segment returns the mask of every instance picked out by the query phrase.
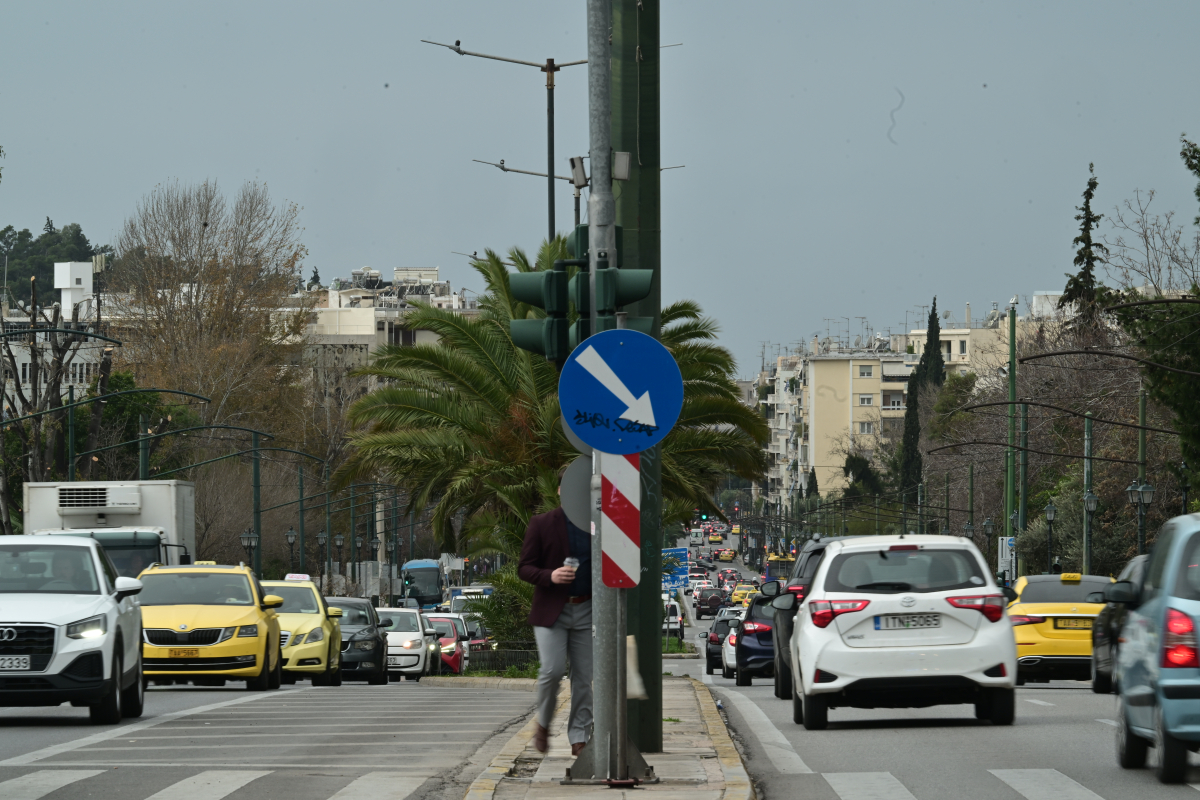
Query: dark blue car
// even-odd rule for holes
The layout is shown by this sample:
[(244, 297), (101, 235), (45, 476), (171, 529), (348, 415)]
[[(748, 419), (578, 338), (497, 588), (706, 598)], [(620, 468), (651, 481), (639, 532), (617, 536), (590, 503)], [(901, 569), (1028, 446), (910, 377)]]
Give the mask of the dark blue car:
[(731, 632), (737, 632), (737, 640), (734, 647), (736, 664), (735, 683), (739, 686), (750, 686), (754, 677), (773, 677), (775, 660), (773, 636), (774, 620), (774, 609), (771, 605), (772, 597), (756, 594), (751, 596), (744, 618), (731, 627)]

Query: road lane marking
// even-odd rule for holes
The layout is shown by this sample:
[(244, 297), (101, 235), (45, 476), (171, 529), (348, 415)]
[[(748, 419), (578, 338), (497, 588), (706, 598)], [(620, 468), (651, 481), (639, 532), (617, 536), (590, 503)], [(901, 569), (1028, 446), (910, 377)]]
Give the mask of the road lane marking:
[(994, 775), (1028, 800), (1102, 800), (1101, 797), (1069, 777), (1054, 769), (1010, 769), (1006, 770), (988, 770)]
[(1115, 727), (1119, 724), (1115, 720), (1107, 719), (1096, 719), (1095, 721)]
[(150, 796), (145, 800), (176, 800), (182, 796), (190, 800), (220, 800), (254, 780), (272, 774), (270, 771), (224, 770), (202, 772), (180, 781)]
[(395, 772), (372, 772), (357, 778), (330, 798), (330, 800), (358, 800), (363, 797), (368, 797), (374, 800), (403, 800), (424, 783), (429, 777), (413, 776)]
[(915, 800), (915, 798), (901, 782), (888, 772), (862, 772), (858, 773), (821, 773), (825, 779), (842, 800)]
[[(213, 710), (266, 698), (266, 694), (257, 694), (237, 698), (217, 703), (169, 713), (142, 722), (121, 726), (115, 726), (105, 731), (87, 736), (68, 742), (50, 746), (1, 761), (0, 766), (25, 766), (50, 757), (116, 738), (125, 738), (162, 723)], [(293, 689), (286, 692), (307, 691), (307, 689)]]
[(1055, 706), (1055, 704), (1040, 700), (1037, 699), (1023, 698), (1025, 702), (1038, 705), (1051, 707)]
[(790, 742), (753, 700), (736, 691), (729, 691), (724, 694), (737, 708), (748, 724), (751, 732), (758, 739), (775, 768), (780, 774), (809, 774), (813, 772), (798, 755)]
[(0, 796), (7, 800), (36, 800), (48, 794), (80, 780), (100, 774), (107, 770), (42, 770), (0, 783)]

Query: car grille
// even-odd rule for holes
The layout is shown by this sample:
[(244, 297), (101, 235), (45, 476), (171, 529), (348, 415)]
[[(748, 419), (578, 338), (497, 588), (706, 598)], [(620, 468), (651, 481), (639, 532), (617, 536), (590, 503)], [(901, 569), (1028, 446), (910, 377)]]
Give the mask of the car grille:
[(158, 646), (172, 646), (187, 645), (196, 646), (211, 645), (217, 643), (221, 636), (223, 629), (219, 628), (199, 629), (185, 632), (168, 629), (144, 629), (144, 642)]
[(55, 689), (54, 685), (45, 678), (33, 677), (0, 677), (0, 690), (34, 690)]
[(239, 661), (232, 657), (206, 657), (185, 659), (169, 658), (147, 658), (143, 659), (144, 670), (157, 672), (162, 671), (207, 671), (241, 669), (254, 667), (256, 662), (246, 661)]
[(287, 646), (291, 637), (291, 631), (281, 631), (280, 636), (280, 647), (281, 649)]
[[(6, 625), (0, 624), (0, 631), (15, 630), (15, 637), (8, 641), (0, 641), (0, 656), (30, 656), (30, 668), (34, 671), (41, 671), (46, 669), (54, 653), (55, 629), (47, 626), (34, 626)], [(2, 638), (9, 639), (7, 634)]]

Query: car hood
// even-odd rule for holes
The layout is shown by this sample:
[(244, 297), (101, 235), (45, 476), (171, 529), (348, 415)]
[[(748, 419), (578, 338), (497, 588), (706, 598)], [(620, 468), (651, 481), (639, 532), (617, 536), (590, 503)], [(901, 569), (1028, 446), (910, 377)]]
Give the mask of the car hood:
[(366, 632), (373, 633), (374, 631), (374, 626), (348, 625), (341, 625), (340, 627), (343, 640), (352, 638), (358, 634)]
[(142, 606), (143, 628), (168, 628), (180, 630), (182, 625), (187, 625), (186, 630), (256, 624), (262, 621), (262, 614), (253, 606), (197, 605)]
[(420, 640), (424, 637), (420, 632), (414, 631), (398, 632), (390, 631), (386, 633), (387, 639), (389, 645), (398, 646), (402, 645), (405, 641)]
[(28, 594), (0, 594), (0, 623), (40, 623), (56, 625), (66, 625), (99, 613), (103, 608), (108, 597), (104, 595), (82, 595), (38, 593)]
[(323, 615), (319, 614), (295, 613), (278, 613), (278, 617), (281, 629), (296, 632), (318, 627), (322, 625), (322, 619)]

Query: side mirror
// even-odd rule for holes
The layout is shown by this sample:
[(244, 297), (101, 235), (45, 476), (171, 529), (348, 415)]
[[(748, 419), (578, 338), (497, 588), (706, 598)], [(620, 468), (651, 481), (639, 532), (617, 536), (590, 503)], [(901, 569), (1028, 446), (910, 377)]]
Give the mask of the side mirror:
[(786, 611), (794, 611), (797, 606), (795, 594), (788, 593), (775, 597), (771, 602), (771, 606), (777, 610)]
[(734, 631), (740, 629), (741, 625), (741, 621), (737, 619), (732, 619), (729, 623), (729, 630)]
[(393, 627), (394, 623), (392, 619), (388, 618), (384, 618), (379, 620), (378, 627), (381, 628), (389, 628)]
[(437, 630), (432, 628), (427, 628), (423, 631), (425, 635), (434, 636), (436, 637), (438, 634)]
[(1086, 603), (1100, 604), (1105, 602), (1103, 592), (1092, 592), (1087, 595), (1085, 599)]
[(708, 634), (703, 632), (701, 632), (697, 634), (697, 638), (702, 639), (706, 638)]
[(126, 577), (116, 577), (115, 584), (116, 598), (118, 602), (128, 597), (139, 594), (143, 588), (143, 584), (137, 579)]
[(768, 597), (775, 597), (779, 595), (782, 589), (781, 585), (779, 581), (771, 581), (764, 584), (760, 589), (760, 593)]
[(1010, 587), (1006, 586), (1000, 588), (1002, 595), (1006, 598), (1009, 603), (1016, 601), (1018, 599), (1018, 595), (1016, 591)]
[(1134, 607), (1138, 604), (1140, 592), (1131, 581), (1120, 581), (1109, 585), (1102, 592), (1103, 597), (1106, 602), (1125, 604)]
[(327, 616), (331, 618), (339, 618), (343, 616), (343, 610), (338, 607), (330, 607), (327, 612)]
[(284, 599), (277, 595), (272, 595), (268, 594), (263, 598), (261, 606), (264, 610), (278, 608), (284, 604)]

